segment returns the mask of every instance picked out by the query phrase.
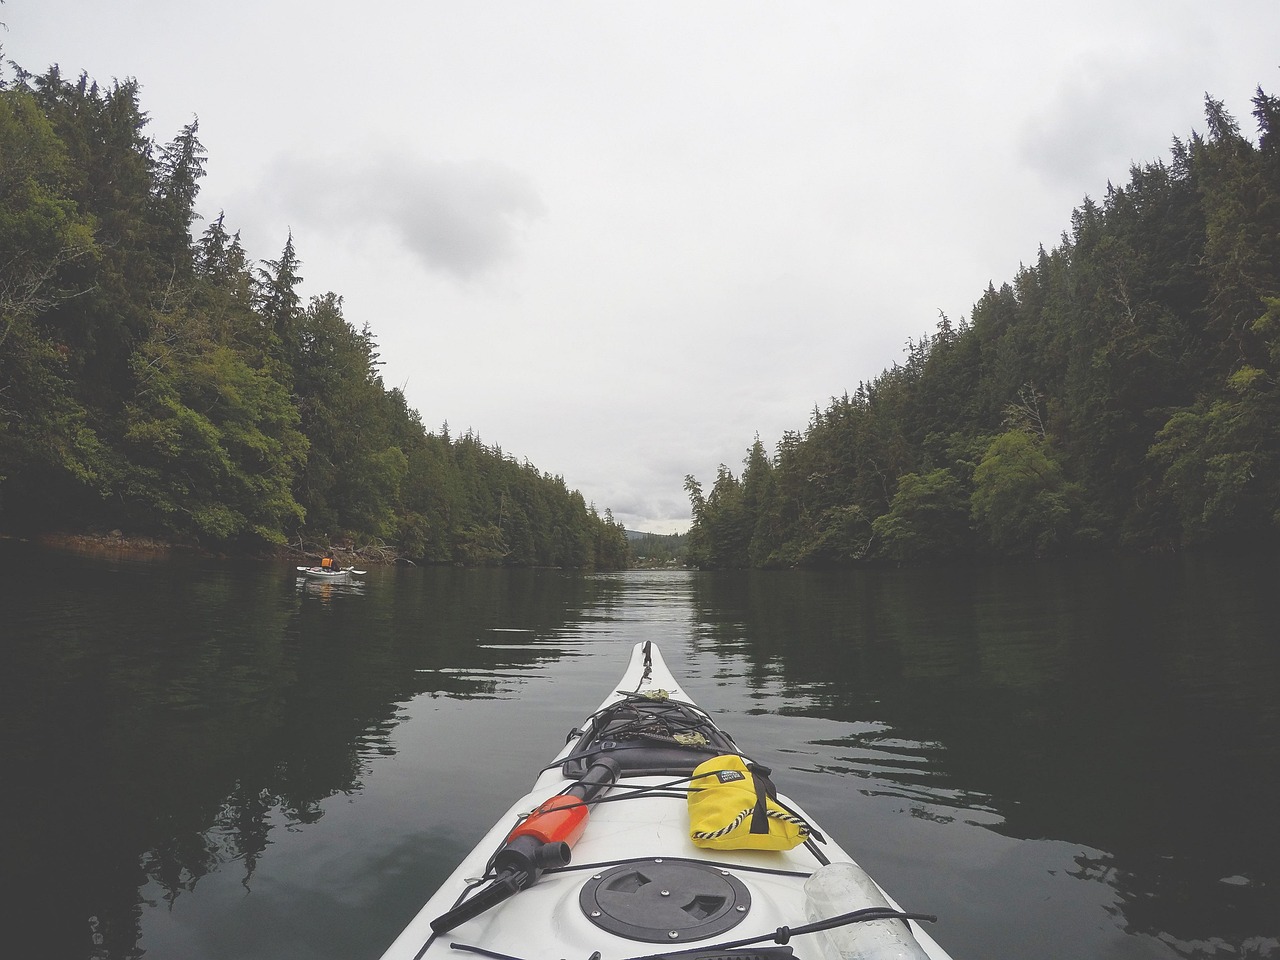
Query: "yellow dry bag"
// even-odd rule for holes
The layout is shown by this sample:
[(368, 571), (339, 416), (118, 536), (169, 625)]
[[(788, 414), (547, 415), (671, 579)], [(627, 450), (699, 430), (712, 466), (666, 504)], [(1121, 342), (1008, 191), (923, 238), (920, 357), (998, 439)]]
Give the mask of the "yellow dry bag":
[(810, 835), (809, 824), (777, 803), (767, 769), (745, 763), (742, 757), (735, 755), (722, 755), (706, 761), (695, 769), (688, 793), (691, 839), (695, 846), (714, 849), (755, 849), (786, 850), (803, 843)]

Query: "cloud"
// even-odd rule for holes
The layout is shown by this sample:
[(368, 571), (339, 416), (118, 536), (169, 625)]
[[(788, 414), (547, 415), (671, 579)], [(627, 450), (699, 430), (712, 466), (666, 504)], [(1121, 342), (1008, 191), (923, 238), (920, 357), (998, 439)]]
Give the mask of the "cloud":
[(288, 158), (273, 166), (265, 185), (277, 210), (286, 211), (291, 222), (315, 221), (319, 226), (365, 237), (373, 232), (387, 231), (427, 271), (469, 281), (490, 273), (516, 256), (525, 230), (548, 212), (538, 192), (528, 178), (505, 166), (483, 161), (426, 161), (407, 156), (384, 155), (373, 158)]
[(689, 525), (691, 508), (682, 488), (662, 482), (661, 486), (671, 490), (660, 495), (654, 493), (656, 481), (661, 482), (666, 478), (645, 476), (630, 482), (623, 480), (610, 485), (610, 501), (596, 504), (601, 513), (608, 507), (616, 521), (622, 523), (627, 529), (641, 532), (660, 533), (684, 532)]
[[(1187, 105), (1180, 96), (1176, 108), (1161, 109), (1170, 98), (1167, 81), (1147, 63), (1082, 63), (1055, 92), (1046, 96), (1041, 106), (1019, 132), (1018, 140), (1021, 156), (1046, 182), (1068, 186), (1091, 184), (1090, 191), (1096, 193), (1106, 181), (1124, 182), (1130, 164), (1154, 161), (1162, 155), (1176, 130), (1162, 127), (1167, 117), (1185, 115)], [(1149, 148), (1147, 156), (1137, 152), (1145, 146)]]

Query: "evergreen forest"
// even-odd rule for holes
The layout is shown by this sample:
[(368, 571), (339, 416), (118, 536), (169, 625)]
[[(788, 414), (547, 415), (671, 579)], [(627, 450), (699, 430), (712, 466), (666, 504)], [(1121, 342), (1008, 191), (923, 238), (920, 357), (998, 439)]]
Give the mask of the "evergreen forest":
[(687, 557), (686, 543), (687, 535), (673, 534), (668, 535), (628, 531), (628, 537), (631, 547), (633, 566), (652, 568), (656, 567), (685, 565)]
[(344, 319), (342, 297), (331, 293), (301, 301), (302, 262), (290, 232), (277, 259), (255, 262), (222, 216), (201, 224), (195, 206), (208, 158), (194, 120), (166, 144), (149, 139), (136, 80), (100, 85), (83, 75), (67, 80), (56, 66), (37, 76), (13, 64), (0, 82), (0, 532), (18, 534), (119, 530), (228, 552), (265, 551), (286, 543), (382, 543), (412, 561), (615, 568), (627, 565), (626, 533), (607, 510), (602, 517), (562, 480), (485, 444), (472, 432), (428, 431), (401, 391), (383, 386), (375, 336)]
[(1010, 283), (989, 284), (965, 321), (941, 316), (935, 331), (907, 344), (906, 360), (813, 412), (805, 430), (786, 433), (770, 456), (757, 436), (737, 476), (723, 464), (708, 491), (695, 476), (685, 478), (694, 516), (688, 544), (690, 562), (706, 567), (782, 567), (870, 562), (931, 562), (969, 558), (1040, 558), (1104, 549), (1159, 551), (1199, 548), (1274, 550), (1280, 542), (1280, 101), (1258, 89), (1252, 101), (1258, 136), (1253, 143), (1220, 101), (1205, 96), (1206, 131), (1173, 140), (1169, 160), (1131, 167), (1127, 185), (1109, 185), (1101, 203), (1086, 196), (1057, 245), (1021, 267)]

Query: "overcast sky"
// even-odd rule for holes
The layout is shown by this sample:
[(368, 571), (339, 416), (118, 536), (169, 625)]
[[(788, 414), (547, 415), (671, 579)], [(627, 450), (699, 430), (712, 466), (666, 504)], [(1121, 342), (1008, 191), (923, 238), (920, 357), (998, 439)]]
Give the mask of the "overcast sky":
[(195, 116), (209, 159), (198, 207), (207, 219), (223, 211), (255, 260), (276, 259), (292, 229), (308, 296), (338, 292), (354, 326), (370, 325), (381, 347), (386, 385), (401, 387), (430, 429), (473, 430), (487, 443), (556, 475), (634, 531), (683, 532), (690, 519), (682, 478), (692, 472), (709, 487), (722, 461), (737, 473), (756, 433), (771, 451), (786, 430), (804, 430), (811, 411), (902, 359), (906, 340), (934, 330), (939, 312), (966, 317), (990, 280), (999, 285), (1057, 241), (1079, 202), (1127, 179), (1130, 165), (1168, 158), (1170, 139), (1203, 129), (1203, 94), (1223, 100), (1252, 138), (1251, 98), (1257, 86), (1280, 95), (1280, 4), (1277, 0), (922, 3), (578, 0), (574, 2), (247, 0), (10, 0), (1, 8), (3, 55), (36, 73), (57, 62), (67, 77), (137, 78), (152, 139), (165, 143)]

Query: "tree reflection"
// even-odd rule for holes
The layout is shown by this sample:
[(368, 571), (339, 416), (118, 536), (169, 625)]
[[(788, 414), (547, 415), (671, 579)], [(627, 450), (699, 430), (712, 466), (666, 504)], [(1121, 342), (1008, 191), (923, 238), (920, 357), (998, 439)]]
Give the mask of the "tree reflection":
[[(6, 769), (23, 772), (7, 800), (6, 823), (22, 825), (6, 842), (7, 888), (20, 891), (14, 906), (40, 929), (47, 956), (139, 958), (143, 908), (176, 903), (207, 875), (235, 867), (250, 890), (277, 828), (301, 830), (323, 818), (326, 799), (359, 791), (373, 759), (394, 751), (391, 736), (406, 700), (423, 693), (453, 697), (493, 696), (498, 691), (483, 675), (557, 655), (554, 644), (483, 648), (476, 641), (491, 627), (518, 624), (543, 637), (556, 634), (610, 586), (607, 581), (535, 571), (412, 571), (405, 577), (389, 571), (363, 594), (299, 594), (291, 571), (265, 566), (248, 569), (193, 562), (139, 563), (93, 561), (23, 549), (20, 566), (32, 576), (5, 614), (12, 629), (0, 671), (0, 736)], [(467, 668), (474, 679), (446, 672), (447, 667)]]

